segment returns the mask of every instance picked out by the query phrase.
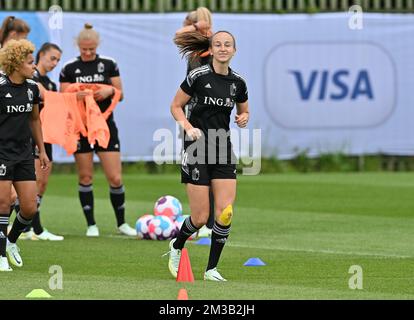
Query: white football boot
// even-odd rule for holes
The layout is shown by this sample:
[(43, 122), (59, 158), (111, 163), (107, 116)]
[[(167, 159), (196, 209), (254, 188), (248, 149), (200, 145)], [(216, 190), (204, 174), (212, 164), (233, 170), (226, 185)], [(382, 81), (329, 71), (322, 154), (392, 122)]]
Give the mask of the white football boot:
[(21, 240), (34, 240), (33, 237), (34, 233), (31, 228), (28, 232), (22, 232), (19, 237), (18, 239)]
[(16, 244), (8, 242), (6, 248), (6, 252), (8, 257), (11, 264), (18, 267), (22, 267), (23, 266), (23, 262), (21, 257), (19, 253), (20, 249), (19, 248)]
[(99, 237), (99, 230), (97, 226), (98, 225), (90, 225), (92, 226), (88, 226), (86, 234), (87, 237)]
[(33, 236), (34, 239), (54, 241), (60, 241), (64, 240), (64, 237), (62, 236), (56, 235), (52, 233), (45, 229), (44, 230), (41, 234), (38, 235), (34, 233)]
[(0, 272), (9, 272), (14, 270), (9, 266), (9, 263), (7, 257), (0, 256)]
[(212, 268), (214, 269), (207, 270), (204, 274), (204, 280), (217, 281), (227, 281), (227, 280), (223, 278), (217, 270), (217, 268)]
[(131, 227), (126, 223), (125, 223), (118, 227), (119, 232), (122, 234), (133, 237), (137, 237), (137, 233), (136, 229), (135, 229)]
[(173, 248), (173, 244), (176, 240), (176, 238), (175, 238), (170, 241), (169, 246), (170, 251), (165, 254), (165, 255), (169, 254), (169, 261), (168, 265), (170, 273), (171, 273), (174, 278), (177, 278), (178, 271), (181, 255), (181, 250)]

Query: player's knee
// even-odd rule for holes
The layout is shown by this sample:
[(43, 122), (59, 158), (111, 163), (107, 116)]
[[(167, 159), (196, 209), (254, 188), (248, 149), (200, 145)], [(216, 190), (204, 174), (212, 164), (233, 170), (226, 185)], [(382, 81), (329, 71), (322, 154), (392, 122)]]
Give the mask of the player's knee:
[(109, 177), (109, 182), (110, 186), (117, 188), (121, 186), (122, 186), (122, 180), (120, 176), (112, 176), (114, 177)]
[(93, 181), (92, 175), (88, 174), (83, 174), (85, 175), (80, 175), (79, 179), (79, 183), (86, 186), (89, 185), (90, 185), (94, 182)]
[(217, 216), (217, 221), (220, 225), (225, 226), (229, 226), (231, 223), (233, 215), (233, 208), (231, 204), (225, 208), (219, 211), (219, 213)]
[(39, 187), (38, 190), (38, 194), (42, 195), (45, 194), (46, 190), (46, 186), (41, 186), (43, 187)]
[(38, 182), (37, 188), (38, 186), (38, 194), (44, 194), (46, 189), (47, 183), (43, 182), (39, 183)]
[(191, 221), (193, 225), (197, 228), (200, 228), (207, 223), (208, 219), (208, 213), (207, 216), (203, 215), (192, 215), (191, 217)]
[(0, 212), (3, 213), (8, 213), (10, 210), (10, 205), (6, 202), (8, 201), (1, 201), (0, 206)]
[(28, 204), (22, 205), (21, 203), (20, 207), (20, 211), (22, 216), (27, 219), (31, 219), (36, 213), (37, 209), (37, 202), (35, 201)]

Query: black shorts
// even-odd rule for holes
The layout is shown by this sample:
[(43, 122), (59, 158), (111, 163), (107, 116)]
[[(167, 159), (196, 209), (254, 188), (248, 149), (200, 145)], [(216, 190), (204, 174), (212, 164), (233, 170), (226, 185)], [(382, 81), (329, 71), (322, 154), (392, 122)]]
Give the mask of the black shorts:
[(0, 181), (36, 181), (35, 168), (34, 163), (34, 159), (14, 161), (12, 160), (0, 160)]
[(201, 185), (210, 186), (212, 179), (236, 179), (237, 175), (236, 166), (235, 164), (187, 164), (186, 166), (182, 166), (181, 171), (181, 183), (188, 183), (196, 185)]
[(102, 147), (97, 143), (92, 147), (89, 143), (87, 138), (82, 136), (78, 142), (78, 145), (77, 150), (75, 153), (79, 154), (80, 153), (89, 153), (94, 151), (97, 152), (120, 152), (120, 143), (118, 135), (118, 130), (114, 121), (108, 121), (107, 123), (109, 128), (110, 134), (110, 139), (108, 145), (106, 149)]
[[(49, 161), (53, 161), (53, 157), (52, 144), (46, 143), (44, 143), (45, 150), (48, 157)], [(39, 151), (37, 146), (33, 142), (33, 154), (35, 159), (39, 159)]]

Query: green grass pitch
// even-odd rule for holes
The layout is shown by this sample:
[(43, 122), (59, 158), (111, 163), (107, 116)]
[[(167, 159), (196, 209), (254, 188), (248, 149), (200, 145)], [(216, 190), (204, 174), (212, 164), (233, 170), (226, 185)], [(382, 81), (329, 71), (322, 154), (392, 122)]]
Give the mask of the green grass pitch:
[[(18, 241), (25, 266), (10, 273), (0, 273), (0, 299), (23, 299), (32, 289), (44, 289), (56, 299), (176, 299), (179, 288), (186, 287), (190, 299), (414, 299), (414, 173), (376, 173), (344, 174), (330, 173), (326, 174), (288, 174), (239, 177), (238, 191), (231, 234), (220, 261), (219, 269), (228, 282), (224, 283), (203, 282), (202, 277), (208, 258), (208, 247), (187, 243), (195, 281), (191, 284), (177, 284), (168, 272), (168, 257), (160, 257), (167, 251), (168, 241), (148, 241), (124, 238), (116, 233), (115, 218), (110, 205), (107, 183), (102, 175), (96, 175), (94, 184), (96, 220), (102, 236), (94, 240), (85, 237), (86, 226), (77, 195), (77, 178), (73, 175), (56, 174), (51, 176), (50, 184), (42, 205), (41, 217), (43, 225), (51, 231), (65, 236), (64, 242)], [(127, 199), (127, 220), (132, 226), (140, 215), (152, 212), (153, 204), (160, 195), (170, 194), (182, 200), (185, 214), (189, 213), (187, 198), (177, 175), (128, 175), (124, 176)], [(63, 271), (63, 289), (53, 290), (49, 288), (50, 275), (49, 267), (59, 265)], [(349, 280), (353, 275), (348, 270), (354, 265), (362, 267), (363, 289), (349, 289)], [(243, 262), (252, 257), (259, 257), (268, 265), (261, 267), (245, 267)]]

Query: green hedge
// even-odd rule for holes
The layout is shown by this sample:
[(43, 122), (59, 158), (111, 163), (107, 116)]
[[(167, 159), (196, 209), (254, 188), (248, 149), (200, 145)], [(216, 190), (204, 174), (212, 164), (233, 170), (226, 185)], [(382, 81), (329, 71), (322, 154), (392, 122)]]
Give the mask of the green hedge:
[[(414, 171), (414, 156), (392, 156), (386, 155), (364, 156), (347, 156), (341, 153), (323, 154), (318, 157), (308, 157), (306, 152), (301, 152), (295, 158), (288, 160), (280, 160), (276, 158), (263, 158), (261, 161), (261, 168), (260, 173), (266, 174), (271, 173), (279, 173), (300, 172), (304, 173), (317, 172), (359, 172), (382, 171)], [(142, 173), (159, 174), (180, 173), (180, 165), (167, 164), (159, 165), (154, 162), (123, 162), (123, 173)], [(74, 164), (63, 164), (55, 163), (53, 169), (53, 173), (76, 173), (76, 168)], [(95, 172), (103, 172), (99, 163), (95, 163)], [(242, 172), (243, 166), (238, 164), (238, 171)]]
[(357, 4), (361, 6), (364, 11), (407, 12), (414, 12), (414, 0), (0, 0), (0, 10), (18, 10), (41, 11), (48, 11), (52, 5), (60, 5), (64, 11), (97, 12), (156, 12), (187, 11), (192, 10), (199, 6), (207, 6), (214, 12), (271, 12), (275, 13), (298, 12), (306, 12), (310, 13), (330, 11), (347, 11), (352, 5)]

